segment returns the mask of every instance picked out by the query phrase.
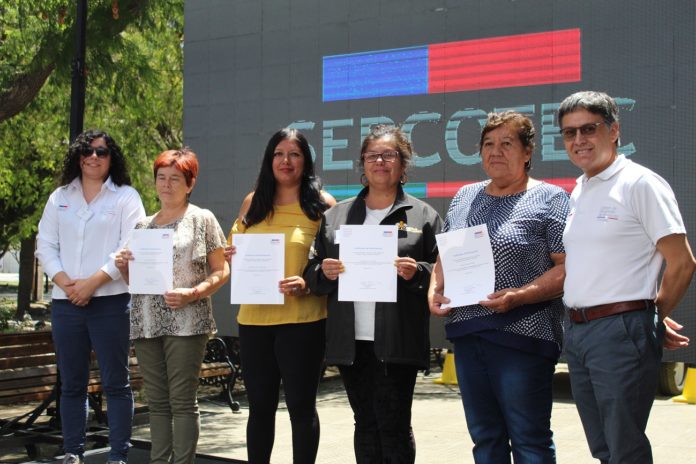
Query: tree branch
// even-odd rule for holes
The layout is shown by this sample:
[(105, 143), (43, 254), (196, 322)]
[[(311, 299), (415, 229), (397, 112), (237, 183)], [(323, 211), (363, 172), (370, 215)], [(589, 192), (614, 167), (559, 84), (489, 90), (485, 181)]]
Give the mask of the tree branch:
[(36, 97), (48, 78), (55, 68), (55, 63), (50, 63), (40, 69), (20, 76), (16, 78), (9, 90), (0, 94), (0, 121), (8, 119), (23, 111), (30, 102)]
[[(11, 118), (22, 111), (33, 101), (57, 66), (58, 62), (66, 56), (71, 46), (74, 35), (74, 23), (72, 28), (61, 35), (59, 45), (46, 40), (37, 52), (28, 71), (18, 74), (16, 78), (6, 86), (4, 91), (0, 92), (0, 122)], [(146, 10), (150, 0), (131, 0), (127, 2), (122, 1), (125, 5), (121, 7), (119, 19), (113, 19), (111, 8), (110, 4), (94, 10), (89, 19), (87, 35), (99, 39), (95, 42), (112, 39), (121, 33), (130, 24), (139, 18)]]

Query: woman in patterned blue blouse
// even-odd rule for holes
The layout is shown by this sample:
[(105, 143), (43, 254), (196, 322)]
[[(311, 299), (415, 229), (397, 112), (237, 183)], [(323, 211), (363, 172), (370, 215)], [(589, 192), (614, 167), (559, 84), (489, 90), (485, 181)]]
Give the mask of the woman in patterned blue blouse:
[(555, 448), (550, 427), (552, 403), (552, 375), (561, 350), (563, 306), (561, 296), (565, 274), (562, 235), (568, 210), (568, 196), (561, 188), (534, 179), (529, 176), (535, 131), (529, 118), (516, 112), (490, 113), (480, 137), (482, 165), (490, 180), (461, 187), (448, 210), (443, 230), (448, 231), (484, 224), (488, 226), (495, 264), (495, 292), (479, 304), (453, 308), (447, 307), (448, 299), (443, 296), (445, 285), (458, 285), (445, 281), (439, 258), (433, 271), (429, 294), (430, 309), (433, 314), (448, 317), (446, 331), (455, 348), (455, 365), (469, 432), (474, 443), (473, 455), (477, 463), (509, 463), (511, 450), (516, 463), (555, 463)]

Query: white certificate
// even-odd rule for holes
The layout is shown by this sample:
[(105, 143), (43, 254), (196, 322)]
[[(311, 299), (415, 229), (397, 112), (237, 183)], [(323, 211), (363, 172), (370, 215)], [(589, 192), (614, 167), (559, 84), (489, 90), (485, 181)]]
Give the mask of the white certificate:
[(494, 292), (495, 282), (495, 271), (492, 248), (486, 224), (457, 230), (437, 235), (436, 240), (444, 274), (444, 296), (451, 300), (447, 307), (455, 307), (476, 304), (480, 301), (488, 299), (488, 295)]
[(285, 265), (285, 234), (235, 234), (231, 237), (236, 248), (236, 253), (232, 256), (231, 275), (231, 304), (284, 304), (284, 295), (279, 290), (279, 282), (284, 279)]
[(394, 262), (398, 255), (398, 231), (396, 225), (342, 225), (340, 231), (339, 258), (346, 270), (338, 276), (338, 301), (387, 302), (396, 302), (397, 292), (397, 272)]
[(134, 259), (129, 261), (129, 293), (134, 294), (150, 294), (161, 295), (168, 291), (173, 289), (173, 229), (134, 229), (128, 244)]

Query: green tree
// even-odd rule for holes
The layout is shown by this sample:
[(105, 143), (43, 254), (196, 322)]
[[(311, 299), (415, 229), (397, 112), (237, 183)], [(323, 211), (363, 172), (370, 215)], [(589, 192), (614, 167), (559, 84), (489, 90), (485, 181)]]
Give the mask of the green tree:
[[(12, 246), (32, 244), (39, 218), (48, 195), (54, 188), (68, 145), (71, 69), (70, 65), (74, 46), (74, 2), (66, 0), (24, 0), (11, 5), (0, 4), (0, 257)], [(113, 135), (127, 156), (134, 186), (140, 191), (148, 211), (154, 211), (156, 204), (152, 183), (151, 162), (155, 155), (164, 149), (182, 146), (183, 0), (150, 2), (145, 0), (90, 0), (89, 5), (86, 66), (87, 80), (85, 128), (103, 128)], [(19, 295), (18, 316), (28, 307), (28, 298)], [(20, 280), (27, 278), (28, 272), (20, 273)], [(27, 284), (19, 286), (26, 292)]]

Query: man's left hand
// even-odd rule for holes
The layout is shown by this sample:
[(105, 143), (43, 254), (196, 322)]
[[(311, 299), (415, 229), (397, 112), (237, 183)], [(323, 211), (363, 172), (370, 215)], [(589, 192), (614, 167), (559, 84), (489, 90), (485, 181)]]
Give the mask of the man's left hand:
[(664, 349), (673, 350), (689, 346), (690, 339), (687, 337), (678, 333), (683, 329), (683, 326), (667, 316), (663, 321), (666, 329), (663, 344)]

